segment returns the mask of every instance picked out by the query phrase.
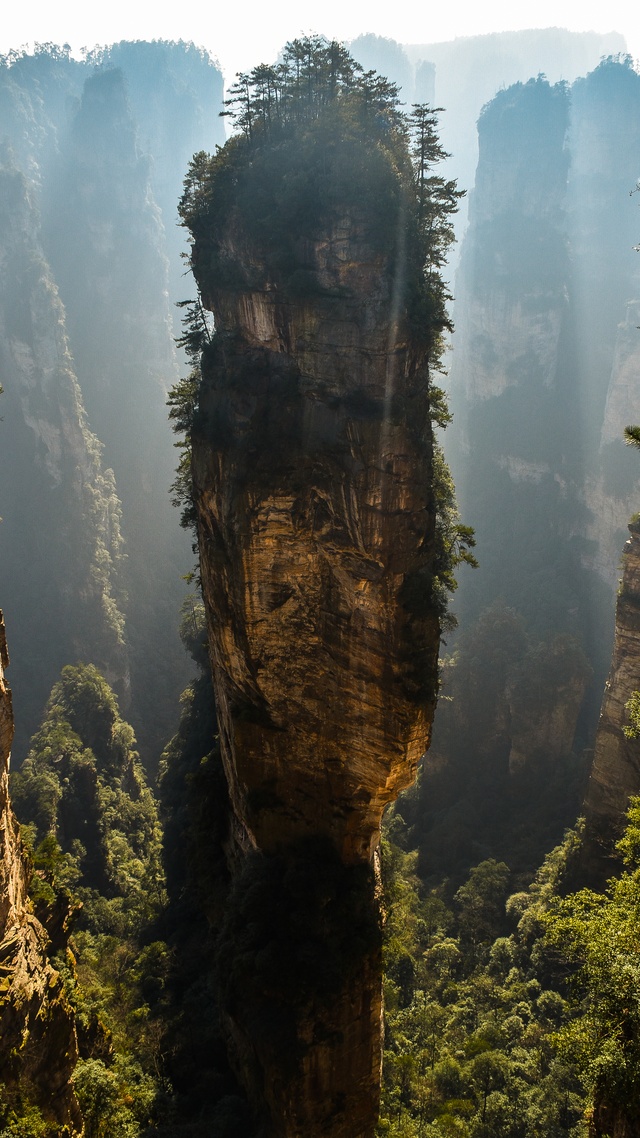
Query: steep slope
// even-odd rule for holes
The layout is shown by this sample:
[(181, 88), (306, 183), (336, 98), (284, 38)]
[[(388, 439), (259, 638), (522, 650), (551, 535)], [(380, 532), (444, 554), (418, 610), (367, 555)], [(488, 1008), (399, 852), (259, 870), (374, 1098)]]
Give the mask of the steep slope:
[[(183, 590), (182, 574), (189, 568), (189, 544), (175, 523), (168, 493), (174, 465), (165, 405), (167, 391), (178, 376), (168, 298), (168, 270), (161, 219), (151, 193), (149, 160), (139, 152), (122, 72), (107, 69), (86, 80), (80, 106), (63, 143), (57, 180), (50, 189), (45, 216), (47, 246), (65, 309), (89, 418), (105, 447), (105, 459), (113, 469), (123, 504), (123, 530), (127, 546), (126, 582), (128, 594), (127, 631), (132, 663), (131, 714), (146, 757), (158, 752), (170, 729), (170, 709), (188, 675), (177, 632), (177, 614)], [(150, 660), (159, 659), (161, 644), (173, 667), (156, 669), (153, 686), (144, 677)]]
[[(71, 368), (92, 428), (105, 448), (105, 465), (113, 470), (123, 508), (122, 527), (128, 558), (120, 563), (120, 610), (127, 618), (125, 634), (131, 681), (116, 667), (92, 631), (70, 648), (65, 626), (67, 608), (85, 608), (87, 588), (78, 590), (76, 572), (59, 572), (55, 553), (48, 563), (32, 550), (36, 542), (50, 550), (64, 544), (67, 559), (82, 565), (86, 558), (82, 528), (91, 533), (93, 523), (89, 510), (71, 533), (72, 506), (64, 523), (45, 495), (18, 492), (33, 480), (29, 426), (20, 419), (30, 381), (24, 368), (7, 362), (2, 377), (5, 389), (4, 412), (17, 445), (0, 449), (0, 485), (8, 490), (0, 505), (6, 524), (0, 540), (13, 568), (3, 581), (7, 619), (14, 634), (14, 679), (20, 712), (14, 756), (19, 762), (40, 718), (46, 696), (62, 666), (82, 658), (95, 662), (114, 684), (136, 727), (145, 761), (155, 762), (172, 728), (178, 697), (188, 678), (188, 668), (177, 634), (178, 610), (184, 589), (181, 578), (193, 563), (188, 541), (177, 526), (167, 493), (173, 476), (174, 453), (164, 403), (177, 372), (172, 304), (194, 290), (183, 282), (179, 253), (184, 241), (176, 223), (176, 205), (188, 155), (201, 146), (212, 148), (224, 135), (217, 113), (223, 78), (207, 54), (186, 43), (117, 44), (89, 53), (85, 62), (70, 60), (68, 50), (47, 44), (32, 55), (18, 51), (0, 59), (0, 92), (4, 165), (23, 174), (32, 213), (30, 223), (38, 258), (45, 260), (50, 299), (56, 292), (57, 321), (63, 323)], [(3, 314), (2, 350), (10, 357), (14, 340), (24, 341), (25, 309), (8, 301)], [(34, 652), (33, 624), (62, 609), (66, 616), (59, 636), (46, 634), (46, 650)], [(59, 427), (44, 405), (39, 410), (40, 434), (54, 436)], [(46, 307), (39, 306), (37, 336), (52, 337)], [(81, 467), (77, 450), (66, 455), (62, 443), (63, 460)], [(170, 146), (168, 132), (179, 133), (179, 140)], [(174, 274), (169, 276), (168, 255), (174, 260)], [(164, 218), (153, 198), (158, 194)], [(22, 686), (27, 672), (33, 682)], [(54, 399), (56, 379), (49, 386)]]
[[(380, 1062), (380, 947), (372, 868), (383, 808), (410, 782), (429, 739), (436, 689), (436, 664), (445, 558), (437, 537), (428, 370), (444, 320), (440, 278), (422, 275), (425, 252), (418, 193), (389, 93), (368, 115), (366, 76), (362, 88), (338, 46), (306, 41), (292, 46), (309, 67), (290, 122), (235, 137), (211, 164), (193, 162), (182, 209), (194, 236), (193, 264), (204, 304), (214, 312), (216, 333), (203, 355), (203, 376), (193, 433), (193, 475), (204, 595), (222, 752), (234, 817), (227, 845), (235, 879), (220, 940), (223, 1006), (239, 1069), (256, 1105), (269, 1110), (268, 1134), (369, 1136), (376, 1123)], [(341, 70), (330, 87), (329, 66)]]
[(83, 655), (97, 661), (122, 692), (127, 690), (128, 675), (118, 577), (122, 553), (120, 508), (111, 471), (102, 468), (100, 443), (89, 430), (67, 339), (64, 313), (42, 247), (36, 207), (24, 177), (14, 167), (0, 167), (2, 189), (0, 213), (0, 361), (3, 384), (0, 462), (0, 482), (0, 580), (6, 599), (7, 618), (16, 644), (15, 687), (20, 707), (19, 745), (24, 747), (30, 725), (36, 722), (45, 700), (49, 676), (67, 662)]
[[(557, 527), (561, 546), (575, 545), (575, 587), (561, 570), (558, 544), (553, 559), (582, 610), (574, 627), (594, 648), (606, 634), (620, 546), (637, 471), (622, 442), (625, 415), (633, 410), (628, 395), (632, 348), (628, 327), (638, 284), (638, 260), (632, 248), (637, 231), (637, 210), (629, 193), (637, 178), (637, 129), (640, 77), (627, 62), (608, 60), (570, 89), (539, 80), (504, 91), (485, 109), (479, 123), (481, 153), (458, 283), (457, 324), (452, 373), (452, 401), (459, 418), (451, 434), (451, 459), (461, 498), (472, 512), (480, 535), (483, 569), (470, 584), (472, 611), (498, 591), (539, 624), (542, 618), (522, 610), (524, 593), (530, 590), (531, 523)], [(522, 542), (501, 541), (500, 515), (509, 526), (513, 513), (508, 497), (523, 499), (529, 487), (527, 556)], [(544, 598), (535, 590), (531, 598), (542, 613), (562, 590), (547, 590)], [(535, 550), (551, 543), (542, 531), (533, 540)], [(609, 664), (606, 650), (597, 662), (598, 669)]]
[(629, 524), (630, 537), (625, 546), (622, 563), (623, 574), (616, 609), (614, 648), (609, 676), (606, 684), (596, 739), (594, 754), (584, 806), (586, 820), (585, 837), (580, 858), (583, 872), (602, 885), (620, 864), (615, 854), (615, 842), (621, 837), (630, 796), (640, 794), (640, 745), (637, 739), (626, 738), (624, 731), (629, 719), (624, 707), (635, 691), (640, 690), (640, 653), (638, 647), (638, 636), (640, 632), (640, 527), (636, 521)]
[(0, 1126), (23, 1117), (25, 1108), (38, 1109), (58, 1138), (68, 1138), (83, 1131), (79, 1108), (69, 1081), (77, 1056), (77, 1044), (73, 1015), (66, 1000), (61, 976), (52, 968), (47, 955), (48, 937), (44, 928), (34, 916), (27, 895), (27, 867), (8, 793), (8, 766), (13, 733), (12, 698), (3, 673), (9, 663), (3, 618), (0, 613), (0, 1023), (0, 1077), (3, 1092), (0, 1107)]
[[(445, 169), (470, 191), (473, 186), (478, 160), (478, 135), (476, 124), (483, 107), (502, 90), (519, 82), (526, 83), (531, 77), (544, 76), (553, 84), (565, 81), (571, 82), (596, 67), (603, 57), (618, 56), (626, 50), (624, 37), (618, 33), (572, 32), (558, 26), (459, 37), (448, 42), (404, 45), (405, 52), (416, 68), (416, 80), (427, 67), (433, 68), (433, 92), (429, 96), (416, 92), (420, 98), (428, 97), (433, 105), (445, 107), (442, 123), (442, 142), (451, 157)], [(456, 233), (462, 238), (468, 220), (464, 201), (456, 225)]]

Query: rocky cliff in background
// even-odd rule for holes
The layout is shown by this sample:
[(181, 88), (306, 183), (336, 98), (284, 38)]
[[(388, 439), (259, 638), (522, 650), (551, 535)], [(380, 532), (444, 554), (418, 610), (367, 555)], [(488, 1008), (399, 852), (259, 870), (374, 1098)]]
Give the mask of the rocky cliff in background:
[[(449, 673), (454, 700), (470, 684), (486, 688), (482, 662), (494, 658), (499, 623), (492, 631), (485, 618), (498, 606), (510, 610), (528, 641), (527, 650), (511, 660), (502, 700), (485, 705), (496, 707), (496, 722), (473, 743), (461, 708), (459, 730), (436, 732), (433, 753), (450, 773), (446, 811), (460, 814), (460, 776), (475, 752), (502, 790), (503, 808), (494, 807), (497, 819), (513, 813), (514, 773), (530, 778), (528, 815), (557, 818), (546, 842), (558, 841), (578, 811), (587, 773), (610, 651), (621, 535), (640, 495), (637, 459), (623, 444), (624, 425), (638, 419), (633, 321), (638, 287), (638, 213), (631, 191), (640, 172), (640, 78), (628, 60), (608, 60), (574, 84), (549, 85), (542, 77), (501, 91), (484, 109), (479, 121), (479, 162), (458, 275), (451, 380), (452, 427), (445, 440), (462, 510), (476, 528), (479, 570), (463, 579), (455, 604), (463, 631), (456, 643)], [(539, 663), (546, 655), (552, 672), (556, 638), (570, 638), (573, 673), (544, 698)], [(532, 722), (518, 725), (513, 695), (565, 727), (544, 743)], [(485, 857), (495, 851), (496, 820), (488, 821), (482, 838)], [(477, 798), (463, 791), (472, 834)], [(552, 782), (564, 812), (544, 799)], [(547, 775), (535, 777), (545, 753)], [(509, 656), (512, 642), (508, 638), (500, 651)], [(513, 849), (514, 834), (500, 850)], [(538, 846), (529, 864), (545, 852)]]
[[(608, 60), (570, 88), (537, 80), (502, 91), (485, 109), (479, 122), (480, 158), (459, 275), (451, 388), (457, 419), (447, 441), (460, 496), (478, 528), (483, 566), (465, 590), (464, 609), (471, 617), (488, 598), (503, 595), (538, 629), (549, 623), (550, 606), (562, 602), (553, 618), (588, 645), (598, 671), (609, 665), (606, 644), (621, 541), (638, 484), (636, 463), (623, 444), (624, 425), (635, 420), (629, 375), (634, 352), (630, 329), (640, 269), (633, 247), (638, 235), (638, 214), (631, 192), (640, 171), (640, 140), (637, 125), (640, 102), (640, 77), (626, 61)], [(526, 537), (511, 529), (517, 502), (526, 505)], [(543, 592), (534, 584), (538, 573), (548, 574)]]
[[(122, 43), (89, 53), (84, 61), (70, 60), (68, 51), (47, 45), (32, 55), (17, 51), (0, 60), (1, 161), (9, 180), (15, 175), (30, 206), (18, 219), (10, 193), (4, 203), (5, 225), (16, 230), (5, 253), (5, 289), (1, 317), (2, 445), (0, 449), (0, 579), (13, 647), (13, 684), (20, 710), (14, 753), (20, 762), (61, 666), (82, 659), (95, 662), (115, 685), (136, 728), (145, 760), (155, 762), (172, 729), (178, 697), (189, 675), (177, 632), (184, 575), (193, 563), (188, 541), (180, 531), (168, 497), (175, 461), (165, 404), (167, 391), (178, 375), (172, 303), (190, 296), (194, 287), (183, 281), (176, 205), (187, 159), (194, 149), (211, 148), (224, 136), (217, 114), (222, 94), (222, 76), (206, 53), (186, 43)], [(95, 581), (84, 580), (81, 569), (91, 558), (96, 524), (107, 555), (94, 561)], [(119, 622), (114, 651), (105, 644), (105, 619)], [(7, 273), (21, 283), (42, 278), (40, 292), (23, 283), (20, 304)], [(100, 472), (101, 490), (87, 473), (87, 461)], [(105, 575), (111, 591), (107, 613), (102, 598)], [(91, 427), (92, 459), (83, 455)], [(70, 416), (82, 419), (83, 427), (66, 424)], [(73, 373), (73, 395), (64, 377)]]
[[(450, 176), (457, 177), (461, 185), (471, 190), (474, 184), (478, 158), (478, 138), (476, 124), (483, 107), (503, 89), (536, 76), (546, 77), (551, 84), (573, 81), (596, 67), (602, 58), (621, 55), (626, 49), (624, 37), (619, 33), (573, 32), (561, 27), (549, 27), (460, 37), (448, 42), (404, 45), (406, 54), (416, 69), (416, 80), (428, 63), (433, 69), (433, 103), (446, 109), (442, 122), (442, 143), (451, 156), (445, 168)], [(467, 223), (466, 205), (463, 201), (456, 227), (457, 234), (461, 239)]]
[(0, 1033), (2, 1040), (0, 1059), (0, 1081), (2, 1085), (1, 1126), (11, 1122), (11, 1112), (15, 1108), (21, 1118), (28, 1107), (36, 1107), (61, 1138), (70, 1138), (83, 1132), (82, 1120), (70, 1079), (78, 1054), (73, 1014), (66, 1000), (62, 978), (52, 966), (47, 955), (49, 939), (46, 931), (34, 915), (27, 895), (28, 875), (26, 858), (20, 841), (19, 828), (11, 809), (8, 792), (9, 759), (14, 728), (11, 695), (3, 672), (9, 663), (3, 618), (0, 612)]
[(63, 136), (60, 157), (49, 185), (43, 222), (44, 238), (67, 317), (70, 339), (90, 422), (104, 446), (105, 462), (113, 469), (123, 509), (122, 527), (128, 553), (123, 575), (128, 596), (126, 629), (130, 660), (131, 689), (124, 704), (139, 734), (144, 756), (157, 755), (170, 732), (175, 701), (189, 678), (177, 633), (179, 608), (184, 594), (183, 574), (190, 569), (189, 543), (179, 527), (169, 497), (175, 461), (166, 412), (166, 394), (178, 377), (168, 285), (168, 265), (161, 214), (153, 199), (150, 156), (141, 154), (122, 72), (104, 68), (85, 80), (80, 106)]
[(20, 659), (19, 678), (21, 739), (37, 723), (47, 697), (50, 678), (69, 660), (93, 658), (124, 694), (128, 689), (128, 666), (123, 620), (121, 511), (111, 470), (103, 468), (100, 442), (89, 429), (67, 337), (65, 314), (43, 249), (34, 194), (23, 174), (12, 166), (0, 167), (0, 373), (3, 383), (0, 459), (1, 547), (2, 576), (12, 606), (11, 630)]

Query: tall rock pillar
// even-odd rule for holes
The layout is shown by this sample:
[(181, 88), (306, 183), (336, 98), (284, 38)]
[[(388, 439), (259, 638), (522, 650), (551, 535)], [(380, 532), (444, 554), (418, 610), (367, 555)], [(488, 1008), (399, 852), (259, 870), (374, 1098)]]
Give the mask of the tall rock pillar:
[(376, 1126), (380, 1075), (381, 968), (379, 916), (373, 867), (384, 807), (412, 780), (429, 740), (436, 693), (441, 591), (429, 402), (429, 367), (437, 337), (437, 287), (428, 295), (416, 218), (415, 186), (404, 141), (373, 124), (371, 132), (304, 102), (299, 112), (309, 123), (289, 123), (260, 139), (234, 138), (203, 173), (183, 210), (194, 235), (193, 266), (204, 306), (213, 312), (216, 332), (204, 351), (198, 407), (192, 435), (194, 499), (222, 755), (229, 786), (235, 834), (228, 848), (236, 879), (220, 944), (222, 1002), (241, 1076), (258, 1105), (267, 1103), (269, 1134), (281, 1138), (369, 1138)]

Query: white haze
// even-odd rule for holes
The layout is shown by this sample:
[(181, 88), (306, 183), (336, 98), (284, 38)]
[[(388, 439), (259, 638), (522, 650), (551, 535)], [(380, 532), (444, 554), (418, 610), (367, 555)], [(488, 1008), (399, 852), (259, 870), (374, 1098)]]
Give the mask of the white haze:
[(199, 4), (143, 4), (136, 0), (115, 0), (107, 4), (88, 3), (84, 0), (38, 0), (25, 4), (6, 4), (0, 28), (0, 51), (40, 42), (68, 43), (76, 55), (82, 47), (110, 43), (123, 39), (186, 39), (205, 47), (221, 62), (227, 81), (239, 70), (246, 70), (260, 62), (274, 60), (283, 43), (302, 33), (314, 31), (345, 41), (369, 31), (407, 44), (446, 41), (459, 37), (499, 31), (558, 26), (574, 31), (621, 32), (632, 55), (640, 57), (640, 23), (635, 6), (622, 0), (612, 0), (607, 4), (570, 0), (523, 0), (515, 6), (512, 0), (489, 0), (438, 6), (409, 0), (392, 3), (387, 0), (316, 0), (302, 5), (286, 0), (269, 4), (252, 0), (243, 3)]

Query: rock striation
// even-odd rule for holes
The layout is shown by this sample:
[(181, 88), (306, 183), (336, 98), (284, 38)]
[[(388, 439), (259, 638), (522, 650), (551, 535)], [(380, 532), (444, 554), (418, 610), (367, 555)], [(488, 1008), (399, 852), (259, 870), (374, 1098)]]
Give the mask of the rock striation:
[[(480, 711), (487, 731), (469, 731), (469, 700), (454, 713), (452, 730), (440, 715), (433, 748), (450, 774), (447, 790), (452, 809), (468, 794), (469, 842), (477, 840), (477, 805), (464, 770), (477, 771), (484, 758), (508, 797), (520, 775), (533, 783), (523, 816), (542, 834), (555, 812), (554, 832), (548, 832), (546, 848), (556, 843), (581, 807), (596, 732), (604, 683), (610, 665), (617, 570), (628, 517), (638, 507), (638, 456), (623, 443), (624, 426), (640, 416), (637, 382), (638, 346), (638, 220), (629, 191), (637, 179), (640, 78), (628, 60), (608, 58), (583, 79), (551, 86), (542, 76), (500, 91), (484, 108), (478, 122), (479, 160), (457, 280), (451, 384), (452, 425), (446, 446), (463, 514), (472, 519), (477, 535), (478, 572), (462, 580), (455, 604), (464, 632), (456, 643), (453, 686), (487, 687), (496, 639), (485, 618), (498, 606), (514, 610), (529, 640), (528, 654), (510, 660), (502, 697)], [(576, 649), (561, 655), (568, 670), (559, 677), (556, 638)], [(487, 847), (496, 855), (496, 822), (492, 817), (485, 828)], [(560, 781), (551, 801), (548, 778), (540, 777), (541, 761)], [(522, 827), (518, 826), (509, 838), (509, 864)], [(443, 850), (444, 826), (428, 850)], [(491, 705), (495, 710), (495, 724), (486, 723)], [(434, 824), (442, 825), (442, 811), (435, 811)]]
[(625, 737), (624, 726), (629, 722), (625, 706), (634, 691), (640, 690), (640, 654), (638, 650), (638, 637), (640, 633), (640, 523), (633, 521), (629, 524), (630, 537), (625, 546), (622, 563), (622, 579), (616, 607), (615, 637), (611, 668), (605, 689), (596, 738), (594, 756), (584, 806), (586, 822), (581, 861), (584, 872), (602, 885), (619, 866), (615, 856), (615, 843), (622, 834), (630, 796), (640, 793), (640, 741)]
[(224, 129), (214, 110), (222, 99), (222, 75), (206, 52), (184, 43), (122, 43), (89, 51), (83, 61), (70, 59), (68, 46), (38, 45), (33, 54), (14, 50), (0, 60), (0, 100), (3, 110), (0, 155), (0, 373), (2, 377), (0, 471), (0, 588), (12, 647), (12, 684), (18, 710), (13, 755), (20, 766), (61, 667), (81, 659), (95, 663), (114, 687), (136, 730), (144, 763), (153, 764), (172, 730), (177, 699), (189, 678), (175, 618), (185, 593), (182, 577), (193, 561), (189, 540), (176, 525), (168, 490), (173, 478), (174, 454), (164, 401), (179, 372), (173, 338), (181, 326), (173, 304), (186, 296), (180, 256), (185, 240), (174, 219), (186, 162), (194, 150), (223, 141)]
[(123, 691), (128, 686), (128, 664), (123, 625), (121, 509), (112, 471), (103, 466), (100, 442), (89, 428), (68, 338), (65, 314), (43, 246), (36, 197), (26, 178), (13, 166), (0, 164), (0, 367), (3, 383), (0, 467), (0, 580), (12, 645), (17, 659), (13, 686), (20, 712), (13, 757), (27, 750), (28, 728), (35, 729), (54, 676), (70, 659), (92, 658)]
[[(416, 333), (407, 285), (414, 270), (405, 243), (403, 185), (374, 143), (336, 141), (335, 134), (299, 157), (298, 144), (261, 150), (232, 193), (192, 217), (194, 271), (205, 307), (214, 313), (216, 334), (204, 352), (198, 410), (192, 434), (194, 499), (197, 512), (201, 570), (222, 755), (234, 814), (227, 852), (235, 877), (221, 940), (222, 1002), (237, 1068), (273, 1138), (325, 1135), (364, 1138), (374, 1133), (379, 1095), (381, 1008), (380, 924), (374, 868), (383, 810), (412, 779), (429, 740), (435, 702), (439, 635), (436, 517), (428, 371), (436, 332), (426, 324)], [(326, 192), (321, 210), (301, 224), (309, 163), (316, 163)], [(267, 185), (274, 198), (271, 227), (259, 230), (251, 208), (247, 180), (256, 194)], [(364, 187), (376, 177), (392, 195), (381, 238), (383, 212)], [(277, 242), (279, 208), (293, 184), (302, 186), (290, 207), (291, 226)], [(255, 166), (271, 163), (272, 186)], [(342, 177), (363, 175), (363, 191)]]
[(8, 791), (9, 756), (14, 730), (11, 694), (3, 673), (9, 663), (3, 617), (0, 612), (0, 1040), (0, 1081), (3, 1085), (5, 1106), (36, 1105), (61, 1138), (69, 1138), (82, 1132), (82, 1120), (70, 1079), (79, 1054), (73, 1015), (65, 996), (62, 978), (51, 964), (47, 954), (49, 939), (47, 932), (33, 914), (27, 895), (28, 871), (16, 820), (11, 809)]
[[(410, 601), (433, 557), (433, 503), (425, 360), (413, 351), (406, 329), (391, 327), (393, 264), (376, 255), (367, 241), (365, 219), (354, 212), (341, 217), (307, 254), (325, 296), (293, 302), (282, 297), (266, 263), (248, 255), (239, 225), (224, 234), (225, 255), (259, 278), (259, 285), (232, 293), (218, 287), (204, 298), (215, 314), (218, 339), (206, 365), (200, 412), (205, 426), (194, 438), (194, 468), (202, 574), (222, 750), (240, 846), (273, 854), (293, 850), (299, 841), (322, 835), (346, 865), (369, 864), (377, 845), (383, 808), (411, 781), (428, 742), (434, 706), (439, 619), (432, 608), (419, 620)], [(321, 1039), (313, 1041), (319, 1022), (299, 1024), (306, 1058), (293, 1080), (266, 1079), (275, 1134), (364, 1135), (373, 1132), (379, 1079), (380, 961), (376, 951), (347, 992), (340, 992)], [(330, 1104), (331, 1124), (319, 1109), (319, 1103)], [(393, 411), (386, 412), (390, 384), (393, 388)]]

